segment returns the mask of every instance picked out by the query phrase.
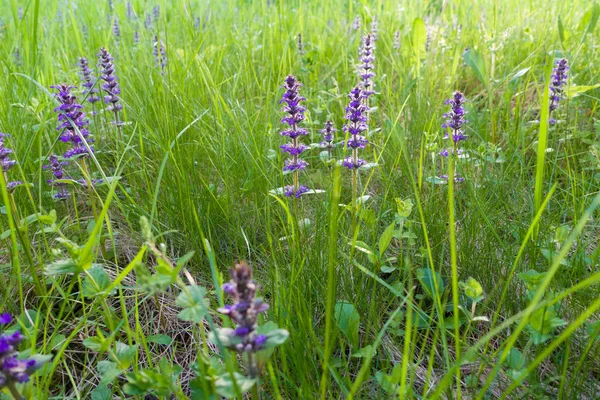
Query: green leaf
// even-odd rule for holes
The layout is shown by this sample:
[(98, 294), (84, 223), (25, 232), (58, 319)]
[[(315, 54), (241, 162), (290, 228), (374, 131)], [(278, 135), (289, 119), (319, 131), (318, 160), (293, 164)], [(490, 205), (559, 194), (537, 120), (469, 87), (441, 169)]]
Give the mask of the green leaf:
[(483, 298), (483, 289), (479, 282), (470, 276), (466, 282), (461, 282), (461, 286), (464, 291), (466, 296), (470, 298), (474, 302), (480, 302)]
[(487, 86), (489, 81), (488, 79), (486, 65), (484, 57), (478, 52), (476, 50), (470, 49), (463, 54), (464, 62), (473, 69), (476, 75), (483, 85)]
[(412, 23), (411, 38), (411, 43), (412, 47), (415, 57), (420, 58), (425, 52), (427, 37), (426, 26), (424, 22), (421, 18), (415, 18)]
[(572, 98), (576, 97), (581, 94), (591, 90), (593, 90), (600, 87), (600, 84), (594, 84), (596, 85), (578, 86), (572, 86), (568, 87), (565, 91), (566, 94), (569, 99)]
[(387, 227), (381, 236), (378, 244), (380, 257), (382, 257), (385, 252), (389, 246), (393, 237), (395, 226), (395, 222), (394, 222)]
[(131, 346), (127, 344), (117, 341), (116, 344), (116, 349), (115, 353), (116, 357), (115, 361), (118, 363), (121, 368), (126, 369), (131, 365), (134, 360), (135, 356), (136, 356), (139, 345), (133, 345)]
[(94, 337), (89, 337), (85, 339), (84, 338), (83, 344), (85, 347), (91, 350), (96, 352), (101, 353), (107, 350), (110, 344), (110, 342), (104, 338), (100, 336), (92, 336)]
[(186, 291), (182, 291), (179, 295), (176, 300), (177, 305), (184, 308), (178, 315), (178, 318), (184, 321), (188, 321), (198, 323), (202, 322), (208, 310), (208, 302), (204, 297), (206, 293), (206, 289), (200, 286), (195, 285), (193, 286), (187, 286)]
[(361, 348), (356, 352), (352, 354), (352, 357), (356, 358), (360, 358), (373, 357), (376, 355), (377, 351), (372, 345), (368, 345), (362, 348)]
[(71, 259), (62, 259), (64, 260), (59, 260), (46, 265), (44, 268), (44, 274), (50, 276), (79, 273), (83, 270)]
[(275, 347), (285, 343), (289, 336), (289, 332), (284, 329), (275, 329), (277, 330), (272, 330), (264, 334), (267, 336), (267, 340), (262, 348), (267, 349)]
[(525, 366), (526, 360), (523, 355), (519, 350), (515, 348), (511, 348), (509, 352), (505, 362), (508, 367), (515, 370), (522, 370)]
[(152, 335), (147, 337), (146, 340), (149, 342), (164, 345), (169, 345), (172, 343), (173, 339), (169, 336), (165, 334), (158, 334), (156, 335)]
[(437, 272), (434, 274), (432, 270), (428, 268), (420, 268), (422, 269), (417, 269), (416, 274), (417, 278), (425, 291), (430, 298), (435, 299), (440, 297), (444, 291), (444, 283), (441, 275)]
[(352, 304), (344, 301), (339, 301), (335, 306), (334, 316), (339, 328), (349, 341), (353, 347), (358, 347), (358, 337), (360, 321), (360, 316)]
[(99, 295), (103, 294), (111, 285), (111, 281), (103, 266), (98, 264), (94, 264), (88, 271), (83, 281), (82, 289), (82, 293), (85, 297), (92, 298)]
[[(232, 378), (232, 374), (228, 373), (223, 374), (215, 381), (216, 389), (217, 393), (221, 396), (227, 398), (233, 398), (237, 396), (239, 390), (242, 394), (247, 392), (256, 384), (256, 380), (248, 378), (237, 372), (233, 372), (233, 380)], [(238, 390), (236, 392), (236, 385)], [(233, 384), (235, 379), (235, 385)]]
[(176, 265), (178, 270), (179, 270), (188, 262), (192, 259), (195, 253), (194, 251), (191, 251), (186, 254), (178, 259), (177, 258)]
[(550, 339), (552, 336), (556, 328), (567, 324), (566, 322), (558, 317), (556, 312), (555, 307), (548, 307), (546, 308), (540, 308), (531, 314), (527, 327), (529, 331), (532, 341), (536, 346)]
[(534, 270), (530, 270), (523, 273), (518, 274), (518, 277), (525, 282), (528, 290), (534, 290), (544, 279), (547, 273), (539, 273)]
[(105, 385), (98, 385), (91, 393), (91, 400), (112, 400), (112, 393), (110, 389)]
[(233, 333), (235, 331), (231, 328), (217, 328), (213, 331), (209, 332), (208, 336), (208, 340), (213, 343), (219, 346), (223, 346), (229, 348), (234, 348), (237, 344), (241, 343), (241, 338)]
[(122, 372), (122, 370), (118, 368), (116, 363), (107, 360), (103, 360), (98, 362), (97, 369), (101, 377), (100, 385), (107, 385), (113, 382)]
[(580, 31), (585, 29), (584, 34), (592, 33), (597, 23), (600, 16), (600, 6), (596, 3), (586, 12), (582, 18), (578, 27)]
[(558, 16), (558, 27), (559, 37), (562, 44), (564, 45), (565, 42), (567, 38), (567, 34), (564, 29), (564, 26), (562, 22), (561, 16)]

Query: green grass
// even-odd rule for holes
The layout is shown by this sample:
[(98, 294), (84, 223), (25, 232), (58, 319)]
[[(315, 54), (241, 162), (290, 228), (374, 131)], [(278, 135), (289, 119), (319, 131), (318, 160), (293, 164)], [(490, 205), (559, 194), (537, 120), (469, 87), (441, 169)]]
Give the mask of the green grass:
[[(230, 326), (215, 310), (228, 301), (220, 288), (234, 262), (248, 259), (269, 309), (262, 323), (272, 321), (291, 334), (264, 364), (260, 381), (249, 393), (262, 399), (513, 398), (597, 398), (599, 373), (600, 187), (600, 88), (600, 53), (597, 46), (599, 6), (588, 1), (328, 1), (130, 1), (137, 18), (127, 18), (127, 1), (115, 0), (112, 15), (107, 2), (31, 0), (10, 0), (0, 5), (3, 24), (0, 29), (0, 131), (11, 134), (6, 141), (18, 162), (7, 177), (32, 183), (9, 193), (0, 179), (0, 310), (16, 315), (26, 339), (19, 350), (53, 355), (52, 361), (19, 390), (31, 398), (122, 398), (135, 373), (156, 369), (175, 399), (213, 390), (215, 371), (246, 373), (246, 362), (207, 338), (217, 326)], [(358, 82), (355, 69), (361, 34), (368, 31), (375, 17), (378, 24), (374, 110), (370, 117), (371, 144), (360, 156), (379, 165), (358, 174), (358, 195), (370, 197), (354, 208), (352, 174), (323, 160), (317, 147), (304, 153), (310, 167), (300, 176), (302, 184), (326, 191), (293, 201), (269, 192), (292, 181), (282, 174), (280, 87), (288, 73), (302, 81), (307, 110), (305, 144), (321, 142), (319, 131), (330, 118), (338, 129), (336, 141), (342, 141), (346, 95)], [(124, 128), (121, 140), (106, 111), (92, 117), (90, 103), (85, 103), (96, 148), (94, 157), (77, 165), (90, 171), (88, 178), (112, 180), (89, 191), (72, 185), (73, 197), (63, 203), (51, 200), (50, 172), (42, 168), (48, 155), (67, 150), (57, 135), (51, 84), (66, 83), (80, 86), (77, 62), (83, 55), (93, 67), (101, 46), (111, 51), (122, 90)], [(446, 145), (441, 127), (447, 99), (457, 89), (468, 98), (466, 158), (450, 164), (437, 153)], [(568, 96), (552, 114), (560, 123), (548, 125), (548, 81), (555, 59), (563, 57), (570, 61)], [(195, 284), (205, 287), (210, 307), (200, 324), (178, 320), (176, 298)], [(147, 275), (167, 265), (176, 269), (167, 288), (153, 291)], [(70, 257), (83, 267), (79, 274), (47, 273), (57, 261)], [(168, 64), (164, 75), (153, 60), (154, 35), (165, 42)], [(471, 276), (482, 286), (484, 296), (473, 308), (464, 286)], [(453, 185), (439, 184), (434, 178), (456, 168), (467, 181)], [(110, 283), (95, 296), (86, 296), (85, 285), (99, 285), (100, 270), (105, 271)], [(161, 17), (148, 28), (143, 23), (158, 3)], [(68, 255), (60, 241), (67, 239), (82, 247)], [(116, 15), (122, 35), (118, 46), (111, 31)], [(74, 162), (69, 170), (77, 179), (86, 175)], [(175, 261), (192, 251), (191, 259), (179, 269)], [(340, 145), (333, 150), (335, 160), (348, 155)], [(405, 233), (401, 239), (385, 237), (393, 230)], [(351, 27), (357, 15), (362, 22), (359, 32)], [(340, 308), (353, 323), (341, 324)], [(241, 379), (231, 396), (241, 398)], [(171, 383), (171, 368), (183, 369)], [(297, 35), (302, 34), (303, 52), (298, 51)], [(400, 49), (394, 46), (396, 32), (400, 32)]]

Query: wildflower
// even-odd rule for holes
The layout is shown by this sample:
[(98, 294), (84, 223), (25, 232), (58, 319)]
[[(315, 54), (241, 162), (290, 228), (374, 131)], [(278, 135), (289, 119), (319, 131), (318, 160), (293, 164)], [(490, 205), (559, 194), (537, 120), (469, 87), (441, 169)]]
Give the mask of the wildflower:
[(300, 33), (298, 33), (297, 38), (297, 46), (299, 54), (303, 54), (303, 49), (302, 34)]
[(361, 53), (359, 59), (361, 63), (360, 65), (359, 74), (363, 91), (364, 103), (368, 106), (370, 96), (374, 94), (374, 84), (372, 79), (375, 75), (374, 70), (374, 63), (375, 57), (374, 53), (375, 47), (375, 40), (372, 34), (366, 34), (363, 38)]
[[(464, 104), (466, 100), (463, 94), (459, 91), (455, 91), (451, 99), (446, 100), (444, 104), (450, 105), (450, 110), (442, 116), (447, 120), (442, 125), (446, 132), (444, 139), (452, 139), (452, 148), (443, 150), (439, 154), (442, 156), (447, 157), (452, 154), (460, 155), (462, 154), (462, 150), (458, 148), (459, 143), (467, 139), (467, 135), (464, 134), (464, 124), (468, 122), (464, 117), (467, 112), (464, 110)], [(454, 178), (454, 182), (463, 182), (464, 178), (459, 177), (457, 173)], [(441, 179), (448, 179), (447, 175), (442, 175)]]
[[(0, 391), (6, 387), (10, 390), (13, 395), (19, 395), (14, 384), (28, 382), (31, 374), (41, 367), (46, 362), (51, 358), (49, 357), (43, 357), (19, 358), (17, 348), (24, 338), (24, 337), (18, 330), (13, 333), (2, 333), (0, 336)], [(7, 325), (12, 322), (12, 318), (10, 314), (5, 313), (0, 315), (0, 325)]]
[(8, 134), (0, 133), (0, 170), (4, 175), (6, 185), (8, 190), (11, 190), (18, 186), (24, 184), (20, 181), (8, 181), (6, 172), (12, 168), (13, 168), (16, 163), (16, 160), (12, 160), (11, 157), (13, 150), (5, 146), (4, 139), (10, 136)]
[(128, 0), (127, 5), (127, 15), (128, 19), (132, 19), (134, 17), (134, 13), (133, 8), (130, 0), (129, 2)]
[(350, 101), (346, 109), (346, 114), (344, 118), (348, 121), (344, 127), (344, 131), (351, 135), (347, 142), (347, 147), (352, 148), (352, 156), (344, 158), (343, 165), (352, 170), (355, 170), (366, 164), (365, 160), (358, 158), (358, 149), (365, 148), (368, 143), (367, 138), (361, 134), (367, 130), (366, 120), (367, 121), (366, 115), (368, 107), (363, 104), (364, 93), (360, 86), (356, 86), (349, 94)]
[(113, 62), (113, 58), (105, 48), (101, 48), (99, 55), (99, 61), (102, 73), (100, 77), (105, 83), (101, 86), (106, 94), (104, 98), (105, 103), (108, 104), (107, 110), (114, 112), (118, 124), (118, 112), (123, 109), (120, 100), (120, 86), (117, 78), (115, 74), (115, 68)]
[(155, 35), (154, 40), (154, 46), (153, 53), (155, 60), (156, 67), (160, 66), (163, 74), (165, 70), (167, 63), (166, 51), (163, 42), (159, 39), (157, 35)]
[(61, 162), (56, 155), (53, 154), (48, 157), (48, 164), (43, 166), (44, 169), (50, 169), (54, 178), (46, 181), (47, 183), (54, 187), (58, 188), (58, 192), (53, 195), (54, 200), (64, 200), (68, 198), (70, 194), (64, 182), (59, 182), (60, 180), (65, 179), (65, 175), (64, 168), (68, 163), (64, 161)]
[(99, 90), (94, 87), (96, 79), (92, 76), (92, 72), (89, 67), (88, 62), (86, 58), (80, 57), (80, 63), (81, 77), (84, 83), (82, 84), (87, 90), (83, 94), (89, 102), (93, 104), (101, 99), (96, 94)]
[(395, 50), (399, 50), (401, 46), (401, 34), (400, 30), (397, 30), (394, 35), (393, 47)]
[(236, 351), (242, 353), (252, 353), (262, 349), (268, 337), (256, 333), (258, 315), (264, 312), (270, 307), (260, 299), (255, 297), (257, 288), (257, 284), (252, 278), (252, 270), (245, 261), (242, 261), (229, 271), (231, 280), (223, 285), (223, 291), (233, 300), (233, 304), (218, 309), (219, 313), (226, 315), (234, 322), (235, 328), (232, 333), (236, 340), (232, 341), (231, 348)]
[(356, 31), (360, 30), (361, 24), (361, 18), (360, 16), (356, 16), (354, 20), (352, 25), (352, 29)]
[(135, 30), (133, 38), (133, 42), (134, 46), (138, 47), (140, 40), (139, 31), (137, 30)]
[(379, 33), (378, 25), (378, 21), (376, 17), (374, 17), (371, 24), (371, 35), (373, 39), (373, 41), (376, 41), (378, 37), (378, 31)]
[(307, 130), (298, 126), (305, 118), (304, 113), (305, 107), (299, 104), (306, 99), (299, 95), (299, 89), (302, 85), (294, 76), (290, 75), (285, 80), (283, 87), (285, 91), (280, 102), (286, 104), (282, 109), (288, 115), (280, 121), (290, 126), (291, 128), (281, 131), (280, 135), (291, 138), (291, 142), (280, 146), (283, 152), (289, 154), (292, 158), (286, 160), (283, 170), (293, 172), (294, 174), (294, 184), (291, 186), (286, 186), (283, 193), (288, 197), (292, 196), (299, 197), (309, 189), (304, 186), (299, 185), (299, 171), (303, 170), (309, 165), (306, 161), (299, 159), (299, 155), (309, 147), (299, 143), (299, 137), (308, 134)]
[(160, 7), (159, 5), (155, 5), (157, 6), (153, 7), (153, 20), (156, 21), (159, 19), (160, 15)]
[(330, 151), (333, 147), (333, 143), (334, 137), (336, 130), (333, 124), (330, 120), (326, 120), (324, 128), (320, 131), (323, 135), (323, 142), (321, 142), (321, 147), (328, 149)]
[(146, 29), (150, 29), (152, 26), (152, 18), (150, 14), (146, 14), (146, 18), (144, 24)]
[(85, 117), (85, 112), (81, 111), (82, 107), (77, 101), (77, 97), (70, 92), (77, 87), (64, 84), (50, 86), (58, 91), (55, 95), (60, 104), (54, 111), (58, 114), (58, 125), (56, 130), (61, 132), (59, 139), (65, 143), (69, 143), (73, 146), (64, 154), (64, 158), (70, 158), (74, 156), (82, 154), (87, 155), (88, 151), (83, 141), (89, 139), (89, 132), (86, 128), (89, 122)]
[(200, 27), (200, 18), (201, 17), (197, 16), (194, 21), (194, 27), (197, 31)]
[(24, 11), (22, 6), (21, 5), (18, 9), (18, 18), (20, 22), (23, 19), (24, 15)]
[[(564, 96), (563, 86), (565, 86), (567, 82), (569, 68), (567, 59), (564, 58), (557, 61), (553, 70), (551, 77), (551, 81), (549, 89), (550, 91), (550, 97), (549, 112), (551, 113), (557, 109), (560, 101)], [(551, 126), (556, 123), (555, 119), (551, 118), (549, 121)]]
[(117, 16), (115, 17), (113, 21), (112, 31), (115, 39), (116, 44), (119, 45), (120, 41), (120, 35), (121, 37), (120, 29)]

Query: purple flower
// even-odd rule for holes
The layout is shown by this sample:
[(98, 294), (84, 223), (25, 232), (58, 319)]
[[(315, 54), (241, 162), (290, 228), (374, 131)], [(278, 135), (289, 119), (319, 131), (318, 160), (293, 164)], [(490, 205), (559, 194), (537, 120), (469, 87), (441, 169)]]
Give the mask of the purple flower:
[(1, 315), (0, 313), (0, 325), (6, 325), (12, 322), (12, 317), (10, 314), (6, 313), (2, 313)]
[[(554, 69), (551, 76), (551, 80), (549, 88), (550, 92), (550, 97), (549, 112), (555, 111), (558, 107), (559, 102), (564, 96), (564, 91), (563, 86), (567, 84), (569, 66), (568, 65), (568, 60), (564, 58), (557, 61)], [(550, 125), (552, 125), (557, 121), (554, 119), (550, 119)]]
[(100, 77), (104, 82), (101, 89), (105, 92), (104, 101), (108, 106), (106, 109), (114, 112), (117, 119), (117, 125), (118, 123), (118, 112), (123, 109), (120, 100), (120, 96), (121, 92), (119, 82), (118, 84), (118, 79), (115, 74), (115, 69), (112, 56), (110, 54), (105, 48), (101, 48), (99, 55), (99, 63), (102, 72)]
[(255, 348), (259, 348), (262, 347), (267, 340), (267, 336), (262, 334), (258, 334), (260, 335), (256, 335), (254, 339), (254, 343), (253, 343)]
[(115, 17), (113, 21), (112, 31), (116, 44), (119, 45), (120, 41), (121, 32), (120, 31), (119, 22), (117, 17)]
[(348, 121), (344, 126), (344, 131), (350, 133), (351, 137), (346, 143), (347, 147), (352, 148), (352, 156), (343, 160), (342, 165), (354, 171), (367, 162), (358, 158), (358, 148), (365, 148), (369, 141), (361, 134), (367, 130), (366, 120), (367, 120), (366, 114), (368, 110), (367, 106), (363, 104), (364, 93), (360, 86), (356, 86), (348, 96), (350, 101), (346, 109), (346, 114), (344, 118)]
[(234, 322), (235, 326), (233, 334), (241, 340), (241, 344), (236, 344), (230, 348), (242, 352), (255, 352), (264, 344), (264, 340), (261, 336), (256, 334), (257, 322), (257, 318), (259, 314), (263, 313), (268, 309), (268, 305), (255, 297), (257, 286), (256, 282), (252, 278), (252, 270), (244, 260), (230, 270), (231, 281), (223, 285), (224, 292), (228, 294), (233, 301), (233, 305), (228, 305), (223, 308), (218, 309), (219, 313), (226, 315)]
[(86, 88), (83, 94), (89, 102), (93, 104), (101, 99), (96, 95), (99, 90), (93, 86), (95, 86), (95, 78), (93, 77), (91, 69), (89, 67), (88, 62), (86, 58), (81, 57), (79, 62), (81, 75), (83, 82), (82, 86)]
[(398, 30), (397, 30), (394, 35), (393, 47), (395, 50), (399, 50), (401, 46), (401, 32)]
[(134, 17), (134, 13), (132, 5), (130, 1), (128, 1), (127, 4), (127, 15), (128, 19), (132, 19)]
[(353, 21), (352, 28), (353, 30), (357, 31), (360, 29), (361, 25), (361, 17), (357, 15)]
[[(439, 154), (442, 156), (447, 157), (452, 154), (459, 155), (463, 153), (461, 149), (457, 148), (459, 143), (467, 139), (467, 135), (464, 134), (464, 124), (469, 121), (464, 118), (466, 113), (464, 106), (466, 100), (463, 94), (459, 91), (455, 91), (452, 97), (444, 102), (444, 104), (449, 105), (450, 109), (447, 113), (443, 114), (445, 121), (442, 125), (446, 132), (444, 139), (452, 139), (452, 148), (442, 150)], [(454, 179), (455, 182), (461, 182), (465, 180), (457, 174)], [(442, 175), (442, 179), (448, 179), (447, 175)]]
[(7, 171), (13, 168), (16, 164), (16, 160), (11, 159), (11, 155), (13, 152), (13, 150), (5, 146), (5, 138), (9, 138), (9, 135), (0, 132), (0, 173), (3, 173), (6, 181), (7, 189), (11, 191), (18, 186), (24, 183), (20, 181), (7, 181)]
[(299, 198), (310, 190), (308, 187), (301, 185), (296, 189), (295, 190), (294, 186), (289, 185), (284, 187), (284, 195), (287, 197), (294, 197)]
[(134, 46), (138, 46), (140, 41), (140, 37), (139, 32), (138, 30), (135, 30), (133, 38), (133, 44)]
[(50, 86), (58, 91), (55, 95), (60, 104), (54, 110), (58, 115), (58, 124), (56, 129), (60, 132), (60, 140), (66, 143), (70, 143), (73, 147), (65, 153), (65, 157), (69, 158), (75, 155), (83, 154), (87, 155), (88, 153), (83, 141), (90, 142), (89, 133), (86, 127), (90, 122), (85, 118), (86, 114), (82, 111), (82, 107), (78, 102), (76, 96), (70, 92), (76, 87), (64, 84)]
[(370, 96), (374, 94), (374, 83), (372, 79), (375, 75), (374, 70), (374, 64), (375, 56), (374, 52), (375, 48), (375, 38), (373, 34), (366, 34), (363, 38), (361, 52), (359, 59), (361, 63), (359, 69), (359, 76), (361, 80), (361, 84), (363, 91), (364, 102), (368, 107)]
[(325, 128), (320, 131), (323, 135), (323, 142), (321, 142), (321, 147), (326, 148), (330, 150), (333, 146), (333, 142), (335, 133), (337, 131), (334, 126), (332, 122), (328, 119), (325, 123)]
[(146, 14), (146, 18), (144, 24), (146, 29), (151, 29), (152, 27), (152, 18), (150, 14)]
[(155, 60), (155, 64), (158, 68), (159, 65), (163, 74), (164, 74), (167, 63), (166, 51), (163, 43), (156, 34), (154, 40), (154, 46), (153, 53)]
[(161, 6), (157, 5), (153, 7), (153, 17), (154, 21), (157, 21), (159, 19), (160, 15), (160, 7)]
[(306, 108), (299, 103), (307, 99), (299, 95), (299, 88), (303, 86), (294, 76), (288, 75), (284, 82), (283, 87), (285, 91), (279, 104), (284, 104), (283, 111), (287, 115), (280, 121), (290, 127), (280, 132), (281, 136), (290, 137), (291, 141), (279, 147), (286, 153), (292, 157), (285, 161), (283, 171), (289, 171), (294, 173), (294, 184), (291, 190), (284, 189), (284, 194), (288, 197), (299, 197), (308, 190), (299, 185), (299, 171), (304, 170), (309, 164), (305, 161), (298, 158), (309, 147), (299, 142), (299, 137), (308, 134), (307, 130), (297, 126), (305, 119), (304, 114)]
[(69, 163), (63, 161), (61, 162), (56, 155), (53, 154), (48, 157), (48, 164), (43, 166), (44, 169), (50, 169), (54, 178), (47, 181), (51, 186), (58, 188), (58, 192), (52, 195), (55, 200), (63, 200), (67, 199), (70, 195), (64, 182), (58, 182), (58, 180), (65, 179), (65, 175), (64, 168)]

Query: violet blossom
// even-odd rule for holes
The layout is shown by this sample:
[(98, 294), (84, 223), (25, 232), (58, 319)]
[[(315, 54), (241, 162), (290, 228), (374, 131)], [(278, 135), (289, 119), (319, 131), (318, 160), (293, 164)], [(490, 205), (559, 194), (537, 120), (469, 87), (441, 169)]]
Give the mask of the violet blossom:
[(55, 95), (60, 105), (54, 109), (58, 116), (58, 125), (56, 130), (60, 132), (60, 140), (65, 143), (70, 143), (72, 147), (64, 154), (64, 158), (69, 158), (79, 155), (88, 155), (88, 150), (83, 141), (92, 142), (89, 138), (89, 132), (86, 127), (90, 122), (85, 118), (86, 114), (82, 110), (83, 107), (79, 104), (75, 95), (71, 93), (71, 90), (77, 87), (64, 84), (50, 86), (58, 91)]
[(342, 164), (349, 169), (355, 170), (366, 164), (366, 160), (358, 158), (358, 149), (365, 148), (369, 142), (366, 137), (361, 134), (367, 130), (366, 120), (367, 108), (363, 103), (364, 93), (360, 86), (356, 86), (349, 94), (350, 101), (346, 109), (346, 114), (344, 118), (348, 121), (344, 126), (344, 131), (351, 135), (347, 142), (347, 147), (352, 148), (352, 156), (345, 158)]
[[(452, 97), (445, 101), (445, 104), (450, 106), (450, 110), (442, 116), (447, 120), (441, 126), (447, 131), (443, 139), (451, 139), (452, 147), (447, 149), (442, 150), (439, 154), (442, 156), (447, 157), (452, 154), (461, 155), (463, 151), (458, 147), (461, 142), (467, 139), (467, 135), (465, 135), (464, 124), (469, 121), (464, 118), (467, 112), (464, 108), (464, 104), (466, 100), (463, 94), (459, 91), (455, 91)], [(464, 181), (464, 178), (458, 176), (458, 174), (455, 174), (454, 182), (459, 182)], [(448, 179), (448, 175), (442, 175), (441, 178)]]
[[(556, 110), (560, 101), (564, 96), (564, 91), (563, 86), (567, 84), (569, 66), (568, 65), (568, 61), (565, 57), (556, 62), (555, 67), (552, 72), (550, 86), (549, 85), (550, 95), (549, 114)], [(549, 125), (554, 125), (557, 121), (553, 118), (549, 118)]]
[(81, 56), (79, 64), (80, 66), (81, 77), (83, 82), (82, 86), (86, 88), (83, 94), (84, 97), (87, 97), (87, 101), (93, 104), (101, 99), (97, 94), (99, 91), (95, 86), (96, 77), (93, 77), (91, 69), (89, 67), (87, 59)]
[(18, 186), (24, 183), (20, 181), (8, 181), (7, 175), (7, 171), (13, 168), (16, 164), (16, 160), (11, 159), (11, 155), (13, 152), (13, 150), (7, 147), (6, 148), (5, 139), (9, 137), (9, 135), (0, 132), (0, 170), (4, 176), (5, 181), (8, 190), (11, 190)]

